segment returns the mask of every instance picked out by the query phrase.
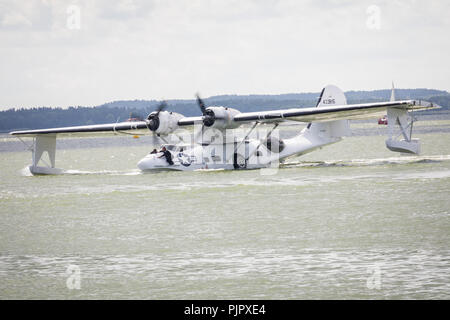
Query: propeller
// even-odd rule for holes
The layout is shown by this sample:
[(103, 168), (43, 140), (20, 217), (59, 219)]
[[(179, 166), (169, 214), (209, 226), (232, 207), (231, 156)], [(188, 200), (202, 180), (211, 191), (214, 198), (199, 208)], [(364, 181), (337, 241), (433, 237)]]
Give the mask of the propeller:
[(160, 135), (155, 133), (155, 132), (159, 127), (160, 123), (159, 116), (160, 112), (167, 108), (167, 101), (163, 101), (157, 106), (156, 110), (150, 113), (147, 118), (147, 125), (149, 129), (149, 130), (153, 132), (152, 139), (152, 144), (155, 146), (160, 144)]
[(153, 133), (152, 136), (152, 144), (153, 146), (157, 146), (161, 144), (160, 140), (160, 136), (157, 134)]
[(204, 102), (200, 97), (198, 93), (196, 95), (197, 101), (203, 116), (203, 125), (207, 127), (209, 127), (213, 125), (216, 120), (224, 119), (221, 117), (217, 117), (212, 109), (207, 109)]
[[(221, 116), (217, 116), (215, 112), (213, 111), (218, 108), (207, 108), (204, 102), (198, 93), (196, 95), (197, 103), (201, 111), (203, 116), (202, 119), (202, 124), (201, 128), (198, 133), (194, 136), (194, 141), (198, 141), (199, 137), (203, 139), (203, 135), (205, 127), (212, 127), (217, 120), (222, 120), (227, 121), (227, 117)], [(227, 110), (227, 108), (224, 109)]]
[(157, 112), (156, 115), (158, 116), (160, 112), (164, 110), (167, 106), (167, 102), (166, 101), (162, 101), (158, 106), (157, 108)]
[(200, 97), (198, 93), (196, 94), (197, 102), (200, 108), (203, 115), (205, 116), (206, 112), (206, 107), (203, 101)]
[(159, 118), (159, 113), (164, 110), (167, 106), (167, 102), (165, 101), (163, 101), (157, 106), (156, 111), (155, 111), (149, 114), (147, 118), (148, 122), (148, 128), (152, 131), (156, 131), (158, 128), (160, 123)]

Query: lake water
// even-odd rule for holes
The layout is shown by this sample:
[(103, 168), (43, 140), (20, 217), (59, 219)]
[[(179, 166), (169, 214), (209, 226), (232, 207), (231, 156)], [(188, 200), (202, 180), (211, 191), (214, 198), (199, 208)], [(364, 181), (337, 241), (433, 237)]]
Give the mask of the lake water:
[(292, 159), (274, 175), (262, 175), (260, 170), (140, 173), (135, 164), (150, 150), (148, 138), (120, 137), (58, 140), (57, 166), (69, 170), (68, 174), (57, 176), (31, 176), (26, 169), (32, 157), (14, 140), (2, 137), (0, 148), (0, 299), (350, 299), (450, 299), (450, 121), (431, 121), (417, 126), (417, 136), (422, 142), (422, 155), (406, 156), (391, 152), (384, 146), (383, 128), (372, 124), (356, 124), (355, 136), (305, 156)]

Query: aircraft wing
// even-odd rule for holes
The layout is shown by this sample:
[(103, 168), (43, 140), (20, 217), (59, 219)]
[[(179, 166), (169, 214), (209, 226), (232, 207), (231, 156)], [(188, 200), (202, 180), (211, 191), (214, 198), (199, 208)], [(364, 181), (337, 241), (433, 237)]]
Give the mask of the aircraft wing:
[(352, 120), (361, 119), (367, 119), (385, 115), (388, 107), (414, 111), (429, 109), (440, 108), (432, 103), (418, 100), (401, 100), (403, 101), (381, 102), (331, 106), (325, 106), (309, 108), (297, 108), (259, 112), (240, 113), (232, 119), (237, 122), (279, 122), (289, 120), (303, 122), (322, 122), (346, 119)]
[(202, 116), (199, 116), (195, 117), (185, 117), (179, 120), (178, 123), (179, 126), (184, 126), (193, 125), (198, 123), (202, 123), (203, 119), (203, 117)]
[[(367, 119), (382, 116), (386, 113), (387, 108), (396, 108), (404, 110), (419, 110), (439, 108), (431, 103), (418, 100), (402, 100), (404, 101), (380, 102), (359, 104), (345, 105), (325, 106), (310, 108), (294, 108), (288, 109), (257, 112), (247, 112), (235, 114), (231, 120), (238, 123), (259, 122), (281, 122), (285, 121), (312, 122), (323, 122), (344, 119)], [(134, 121), (130, 122), (124, 122), (104, 124), (66, 127), (16, 131), (9, 133), (16, 136), (34, 136), (44, 134), (68, 134), (81, 133), (118, 132), (142, 130), (138, 134), (151, 133), (149, 129), (149, 123), (145, 121)], [(203, 116), (191, 117), (184, 117), (180, 114), (176, 121), (178, 126), (187, 126), (202, 122)]]
[(146, 129), (150, 133), (147, 122), (143, 121), (134, 121), (130, 122), (124, 122), (104, 124), (79, 126), (64, 127), (44, 129), (26, 130), (9, 132), (12, 135), (34, 136), (42, 134), (54, 134), (85, 133), (108, 132), (114, 132), (135, 130)]

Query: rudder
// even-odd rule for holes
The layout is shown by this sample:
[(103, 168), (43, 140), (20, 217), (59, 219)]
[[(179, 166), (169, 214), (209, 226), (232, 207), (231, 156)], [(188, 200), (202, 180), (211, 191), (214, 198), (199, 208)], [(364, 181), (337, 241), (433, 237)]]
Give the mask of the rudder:
[[(336, 139), (341, 137), (350, 135), (350, 130), (348, 120), (337, 120), (331, 121), (309, 124), (308, 127), (312, 134), (314, 134), (323, 139)], [(341, 89), (336, 86), (332, 85), (328, 85), (322, 89), (321, 93), (317, 102), (316, 107), (330, 107), (342, 105), (347, 105), (347, 101), (344, 93)]]

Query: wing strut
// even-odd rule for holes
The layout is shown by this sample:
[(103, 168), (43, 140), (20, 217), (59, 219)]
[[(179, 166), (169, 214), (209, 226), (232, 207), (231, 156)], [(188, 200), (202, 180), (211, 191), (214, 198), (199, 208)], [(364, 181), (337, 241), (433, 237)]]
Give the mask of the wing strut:
[(273, 127), (268, 133), (265, 138), (266, 139), (262, 139), (258, 145), (252, 153), (248, 155), (247, 159), (246, 160), (250, 159), (255, 153), (259, 151), (260, 146), (266, 142), (271, 136), (272, 132), (279, 126), (279, 123), (275, 123)]
[[(234, 150), (232, 156), (235, 156), (239, 147), (240, 147), (242, 143), (245, 143), (253, 130), (254, 130), (259, 123), (260, 122), (256, 121), (249, 131), (248, 131), (246, 135), (242, 140), (242, 141), (235, 145)], [(230, 156), (227, 160), (227, 164), (231, 159), (231, 157)], [(248, 156), (247, 159), (245, 160), (248, 160)]]

